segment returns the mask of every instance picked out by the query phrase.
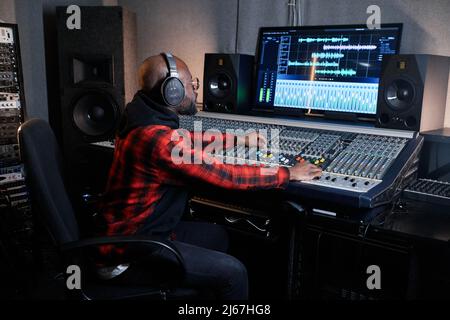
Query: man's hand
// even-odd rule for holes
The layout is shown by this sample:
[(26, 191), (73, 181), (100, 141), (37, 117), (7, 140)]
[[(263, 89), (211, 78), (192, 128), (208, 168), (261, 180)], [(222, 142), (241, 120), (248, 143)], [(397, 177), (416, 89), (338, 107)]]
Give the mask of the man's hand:
[[(256, 132), (251, 132), (250, 134), (246, 135), (245, 140), (245, 145), (248, 147), (258, 147), (263, 148), (261, 147), (266, 147), (267, 140), (266, 136), (255, 131)], [(253, 145), (256, 141), (257, 145)]]
[(294, 166), (290, 168), (289, 167), (290, 175), (290, 180), (301, 181), (307, 180), (311, 180), (316, 177), (320, 177), (322, 173), (322, 169), (306, 161), (303, 161), (298, 163)]

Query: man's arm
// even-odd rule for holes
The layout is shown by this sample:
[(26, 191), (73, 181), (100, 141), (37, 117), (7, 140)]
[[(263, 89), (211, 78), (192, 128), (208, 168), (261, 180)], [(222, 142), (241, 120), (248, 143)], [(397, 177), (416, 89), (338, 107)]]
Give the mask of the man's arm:
[[(202, 147), (198, 151), (194, 148), (188, 148), (189, 143), (185, 143), (185, 147), (184, 152), (189, 152), (188, 156), (185, 154), (177, 159), (172, 158), (172, 151), (183, 143), (181, 137), (180, 141), (171, 141), (172, 131), (168, 131), (163, 134), (161, 134), (155, 146), (154, 155), (154, 160), (159, 168), (164, 168), (177, 173), (181, 176), (192, 178), (224, 188), (229, 189), (245, 190), (250, 189), (284, 188), (288, 184), (290, 176), (288, 168), (283, 167), (279, 167), (269, 172), (267, 170), (257, 166), (227, 164), (221, 163), (220, 159), (213, 158), (204, 152)], [(174, 154), (175, 157), (180, 154)]]
[[(223, 146), (224, 150), (227, 150), (235, 146), (237, 141), (237, 137), (235, 135), (228, 133), (222, 133), (216, 132), (216, 134), (209, 135), (205, 135), (205, 132), (201, 132), (202, 137), (201, 138), (203, 147), (215, 141), (216, 140), (216, 136), (220, 136), (221, 140), (222, 138)], [(196, 138), (194, 130), (189, 132), (192, 142)]]

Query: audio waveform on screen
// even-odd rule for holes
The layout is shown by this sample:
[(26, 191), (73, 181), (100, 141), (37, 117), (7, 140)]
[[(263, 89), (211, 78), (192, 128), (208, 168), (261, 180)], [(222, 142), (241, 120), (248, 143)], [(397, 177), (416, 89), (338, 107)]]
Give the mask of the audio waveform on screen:
[(313, 66), (330, 67), (338, 67), (339, 65), (339, 63), (335, 61), (303, 61), (305, 62), (297, 61), (288, 61), (288, 66), (296, 66), (309, 67)]
[(309, 81), (283, 80), (277, 80), (277, 84), (275, 90), (274, 105), (279, 106), (298, 108), (310, 108), (320, 110), (339, 111), (376, 114), (376, 109), (378, 90), (378, 84), (371, 83), (371, 84), (339, 82)]
[(351, 69), (341, 69), (335, 70), (321, 69), (317, 70), (317, 69), (313, 72), (315, 72), (315, 74), (329, 75), (344, 76), (352, 76), (356, 75), (357, 72), (355, 70)]
[(344, 56), (345, 55), (341, 53), (329, 52), (324, 53), (322, 52), (313, 52), (311, 55), (312, 58), (322, 58), (320, 59), (327, 58), (343, 58)]
[(339, 37), (323, 38), (312, 38), (309, 37), (305, 38), (300, 38), (299, 37), (298, 42), (302, 43), (303, 42), (311, 43), (312, 42), (345, 42), (349, 41), (349, 38), (342, 37), (338, 38)]
[(363, 45), (357, 44), (359, 45), (325, 45), (323, 46), (323, 50), (367, 50), (373, 50), (377, 49), (377, 46), (375, 45)]

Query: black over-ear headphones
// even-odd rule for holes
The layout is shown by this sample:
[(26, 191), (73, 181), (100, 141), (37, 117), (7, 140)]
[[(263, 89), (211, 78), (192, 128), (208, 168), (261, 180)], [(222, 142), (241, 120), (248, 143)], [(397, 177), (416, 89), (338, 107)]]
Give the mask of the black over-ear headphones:
[(176, 65), (176, 61), (171, 53), (162, 53), (167, 63), (168, 69), (169, 70), (168, 75), (163, 82), (161, 86), (161, 93), (165, 104), (169, 106), (176, 107), (180, 105), (185, 97), (185, 88), (182, 82), (179, 77)]

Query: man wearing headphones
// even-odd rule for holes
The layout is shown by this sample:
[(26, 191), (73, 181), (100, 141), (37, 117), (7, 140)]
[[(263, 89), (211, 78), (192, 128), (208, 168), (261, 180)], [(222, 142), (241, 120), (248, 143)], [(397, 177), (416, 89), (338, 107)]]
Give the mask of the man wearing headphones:
[[(218, 225), (198, 222), (184, 222), (180, 220), (187, 207), (189, 186), (196, 183), (207, 183), (223, 188), (239, 190), (277, 188), (284, 188), (290, 180), (309, 180), (321, 174), (321, 169), (310, 164), (301, 163), (289, 169), (283, 167), (271, 174), (262, 174), (260, 167), (226, 164), (208, 164), (204, 162), (197, 164), (180, 163), (175, 164), (171, 157), (171, 152), (175, 145), (171, 135), (179, 126), (179, 114), (195, 115), (198, 81), (193, 81), (191, 73), (184, 62), (168, 53), (163, 53), (144, 60), (139, 69), (139, 77), (140, 89), (124, 111), (116, 139), (114, 158), (101, 206), (101, 210), (106, 222), (106, 235), (151, 235), (171, 240), (183, 256), (186, 267), (185, 286), (190, 287), (212, 289), (218, 299), (237, 300), (248, 298), (248, 285), (246, 268), (240, 261), (226, 253), (228, 242), (226, 231)], [(100, 269), (99, 274), (104, 278), (120, 282), (145, 284), (150, 267), (143, 256), (143, 261), (118, 264)], [(102, 252), (105, 257), (119, 256), (124, 249), (104, 245)]]

